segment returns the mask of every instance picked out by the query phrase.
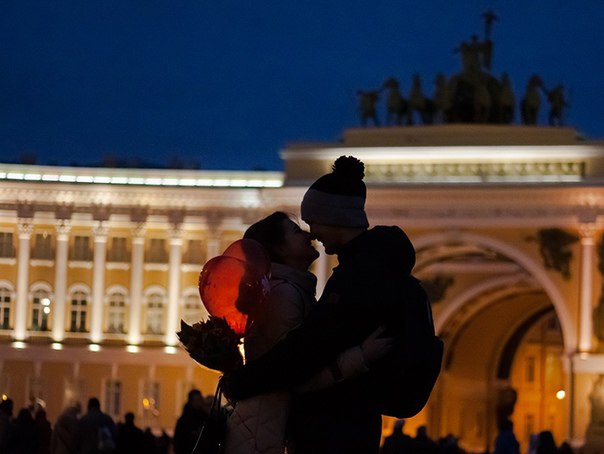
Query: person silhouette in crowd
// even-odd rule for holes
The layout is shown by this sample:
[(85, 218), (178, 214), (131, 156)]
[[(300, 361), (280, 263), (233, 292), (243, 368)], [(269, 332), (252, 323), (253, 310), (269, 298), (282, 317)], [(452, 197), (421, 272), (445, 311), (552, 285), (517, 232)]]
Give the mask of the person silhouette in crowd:
[(43, 408), (39, 408), (35, 413), (34, 422), (35, 432), (35, 436), (37, 440), (37, 454), (49, 454), (50, 444), (52, 433), (51, 423), (48, 421), (46, 412)]
[(127, 412), (124, 417), (124, 423), (118, 425), (117, 429), (116, 444), (116, 454), (128, 454), (136, 452), (141, 449), (143, 441), (143, 431), (135, 425), (135, 415), (131, 412)]
[(158, 441), (152, 431), (150, 427), (146, 427), (143, 433), (143, 441), (142, 445), (144, 449), (140, 450), (146, 454), (158, 454)]
[(168, 434), (165, 429), (162, 429), (162, 434), (158, 437), (157, 442), (157, 454), (167, 454), (169, 453), (172, 440)]
[(78, 421), (78, 450), (79, 454), (100, 454), (106, 452), (113, 452), (115, 448), (116, 427), (112, 418), (107, 414), (101, 411), (99, 398), (93, 397), (89, 399), (87, 406), (87, 413)]
[(520, 446), (518, 440), (517, 440), (513, 430), (513, 423), (510, 419), (506, 419), (501, 425), (500, 429), (495, 441), (494, 454), (520, 454)]
[(9, 426), (12, 419), (13, 413), (13, 400), (9, 398), (5, 400), (0, 401), (0, 452), (2, 452), (2, 449), (5, 445), (5, 441)]
[(380, 450), (380, 454), (413, 454), (413, 441), (412, 437), (404, 433), (405, 419), (400, 419), (395, 422), (392, 434), (385, 438), (384, 442)]
[(5, 446), (2, 452), (6, 454), (12, 454), (37, 453), (37, 440), (35, 434), (35, 430), (34, 419), (29, 408), (22, 408), (18, 413), (16, 418), (12, 420), (9, 426)]
[(536, 454), (558, 454), (558, 449), (552, 432), (548, 430), (539, 432), (537, 437), (536, 448)]
[(188, 394), (187, 401), (184, 406), (181, 415), (178, 419), (175, 427), (173, 440), (174, 454), (191, 454), (195, 446), (202, 427), (208, 416), (204, 408), (204, 399), (200, 390), (196, 389), (192, 389)]
[(53, 428), (50, 444), (50, 454), (77, 454), (78, 444), (78, 420), (81, 410), (81, 405), (77, 403), (74, 405), (67, 406), (59, 416)]
[(436, 454), (439, 450), (438, 443), (428, 436), (427, 427), (424, 425), (420, 425), (416, 431), (416, 435), (413, 439), (413, 448), (414, 454)]

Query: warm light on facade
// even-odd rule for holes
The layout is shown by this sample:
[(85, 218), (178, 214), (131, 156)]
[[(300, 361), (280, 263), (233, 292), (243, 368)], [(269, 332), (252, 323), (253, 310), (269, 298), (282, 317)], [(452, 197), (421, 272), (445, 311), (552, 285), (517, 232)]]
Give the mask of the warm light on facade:
[(18, 349), (22, 349), (26, 348), (26, 343), (21, 341), (16, 341), (12, 343), (12, 347)]
[(101, 349), (100, 345), (96, 344), (90, 344), (88, 347), (89, 350), (93, 352), (99, 352)]
[(126, 350), (130, 353), (138, 353), (140, 350), (138, 346), (134, 345), (128, 345), (126, 348)]
[(51, 348), (54, 350), (62, 350), (63, 348), (62, 344), (56, 342), (51, 344)]
[(566, 396), (566, 392), (563, 390), (558, 390), (556, 393), (556, 398), (559, 400), (563, 400)]

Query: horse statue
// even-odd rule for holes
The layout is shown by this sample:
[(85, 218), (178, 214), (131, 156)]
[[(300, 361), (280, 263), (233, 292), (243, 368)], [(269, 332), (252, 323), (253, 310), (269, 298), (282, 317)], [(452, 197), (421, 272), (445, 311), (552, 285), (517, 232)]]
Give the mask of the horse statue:
[(537, 122), (539, 110), (540, 108), (541, 98), (539, 90), (543, 88), (543, 82), (539, 76), (533, 75), (528, 81), (525, 94), (521, 101), (521, 111), (523, 124), (528, 125), (535, 125)]
[(368, 91), (358, 90), (357, 94), (359, 98), (359, 110), (361, 125), (366, 127), (368, 120), (372, 120), (375, 127), (379, 126), (379, 122), (377, 116), (376, 104), (379, 98), (380, 90)]
[(435, 83), (435, 90), (433, 99), (435, 110), (435, 121), (442, 123), (450, 122), (451, 97), (447, 79), (444, 74), (439, 72), (436, 76), (434, 83)]
[(413, 124), (414, 111), (418, 113), (423, 125), (432, 124), (434, 120), (435, 108), (434, 102), (430, 99), (424, 96), (421, 84), (420, 75), (416, 74), (413, 77), (413, 82), (409, 98), (409, 113), (407, 122), (408, 126)]
[(492, 99), (490, 94), (488, 88), (486, 81), (480, 81), (477, 85), (475, 89), (474, 96), (474, 123), (488, 123), (490, 119), (491, 113)]
[(383, 87), (384, 89), (388, 90), (387, 101), (387, 117), (386, 121), (388, 125), (402, 125), (404, 120), (409, 114), (409, 105), (406, 99), (402, 95), (400, 89), (400, 85), (397, 79), (393, 77), (391, 77), (384, 82)]
[(498, 121), (503, 124), (510, 124), (514, 121), (515, 103), (516, 103), (514, 94), (509, 76), (507, 73), (503, 73), (501, 79), (501, 89), (499, 95), (499, 108)]
[(547, 95), (547, 99), (550, 105), (549, 120), (549, 126), (563, 126), (563, 116), (564, 110), (568, 105), (564, 92), (564, 87), (559, 83), (553, 90), (549, 91), (544, 90)]

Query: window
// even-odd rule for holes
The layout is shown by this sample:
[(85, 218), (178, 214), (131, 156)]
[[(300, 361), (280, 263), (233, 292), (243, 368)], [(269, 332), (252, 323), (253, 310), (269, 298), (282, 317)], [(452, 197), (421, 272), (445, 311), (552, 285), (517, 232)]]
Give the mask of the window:
[(202, 304), (198, 295), (196, 294), (186, 295), (183, 308), (182, 318), (186, 323), (191, 325), (202, 320), (206, 320), (208, 316), (208, 312)]
[(111, 262), (130, 262), (130, 256), (127, 245), (127, 238), (123, 237), (113, 237), (111, 240), (111, 245), (109, 250), (107, 259)]
[(187, 244), (187, 249), (183, 256), (183, 263), (192, 264), (197, 264), (202, 265), (205, 261), (205, 252), (203, 246), (202, 240), (189, 240)]
[(44, 233), (40, 233), (35, 235), (34, 241), (34, 245), (31, 254), (31, 258), (36, 259), (49, 260), (53, 260), (52, 236), (46, 232)]
[(528, 356), (526, 357), (525, 378), (527, 383), (534, 383), (535, 379), (535, 357), (533, 356)]
[(534, 432), (535, 428), (535, 420), (534, 415), (529, 413), (525, 415), (524, 420), (524, 438), (525, 440), (529, 440)]
[(0, 287), (0, 329), (10, 329), (9, 322), (10, 324), (11, 295), (11, 290), (5, 287)]
[(143, 409), (150, 412), (154, 413), (160, 409), (160, 382), (153, 380), (145, 380), (143, 388)]
[(74, 236), (74, 242), (71, 256), (71, 260), (78, 261), (91, 261), (93, 256), (92, 251), (90, 244), (90, 237), (86, 236)]
[(108, 322), (107, 333), (125, 333), (125, 327), (126, 297), (124, 293), (120, 292), (114, 292), (109, 295), (108, 302)]
[(163, 334), (163, 329), (162, 322), (164, 310), (164, 297), (159, 293), (153, 293), (148, 296), (147, 303), (147, 319), (146, 334)]
[(110, 379), (105, 381), (104, 398), (105, 396), (103, 409), (102, 410), (110, 415), (115, 418), (120, 416), (122, 412), (121, 408), (122, 392), (122, 384), (120, 380)]
[(147, 262), (152, 263), (167, 263), (168, 259), (168, 255), (166, 251), (165, 239), (150, 239), (150, 246), (147, 255)]
[(49, 292), (43, 289), (38, 289), (33, 293), (32, 300), (32, 322), (31, 329), (34, 331), (48, 331), (48, 321), (51, 310), (51, 304)]
[(11, 258), (15, 257), (15, 250), (13, 242), (13, 233), (7, 232), (0, 232), (0, 257), (7, 258)]
[(71, 294), (70, 309), (70, 332), (86, 332), (86, 323), (88, 307), (88, 294), (82, 291), (76, 291)]
[(40, 407), (44, 408), (46, 407), (48, 386), (47, 382), (43, 378), (39, 377), (35, 377), (29, 376), (27, 382), (27, 394), (29, 403), (36, 408)]

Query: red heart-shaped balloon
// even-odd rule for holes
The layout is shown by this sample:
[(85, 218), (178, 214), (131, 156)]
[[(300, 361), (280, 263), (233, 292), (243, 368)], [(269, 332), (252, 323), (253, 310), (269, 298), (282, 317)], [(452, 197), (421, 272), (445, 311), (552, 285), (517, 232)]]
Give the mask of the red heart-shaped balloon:
[(224, 318), (230, 327), (238, 334), (244, 336), (246, 328), (248, 315), (253, 314), (265, 299), (270, 291), (269, 279), (270, 261), (266, 252), (260, 244), (252, 240), (239, 240), (228, 247), (224, 254), (211, 259), (204, 265), (199, 278), (199, 292), (203, 303), (210, 315), (217, 317)]

